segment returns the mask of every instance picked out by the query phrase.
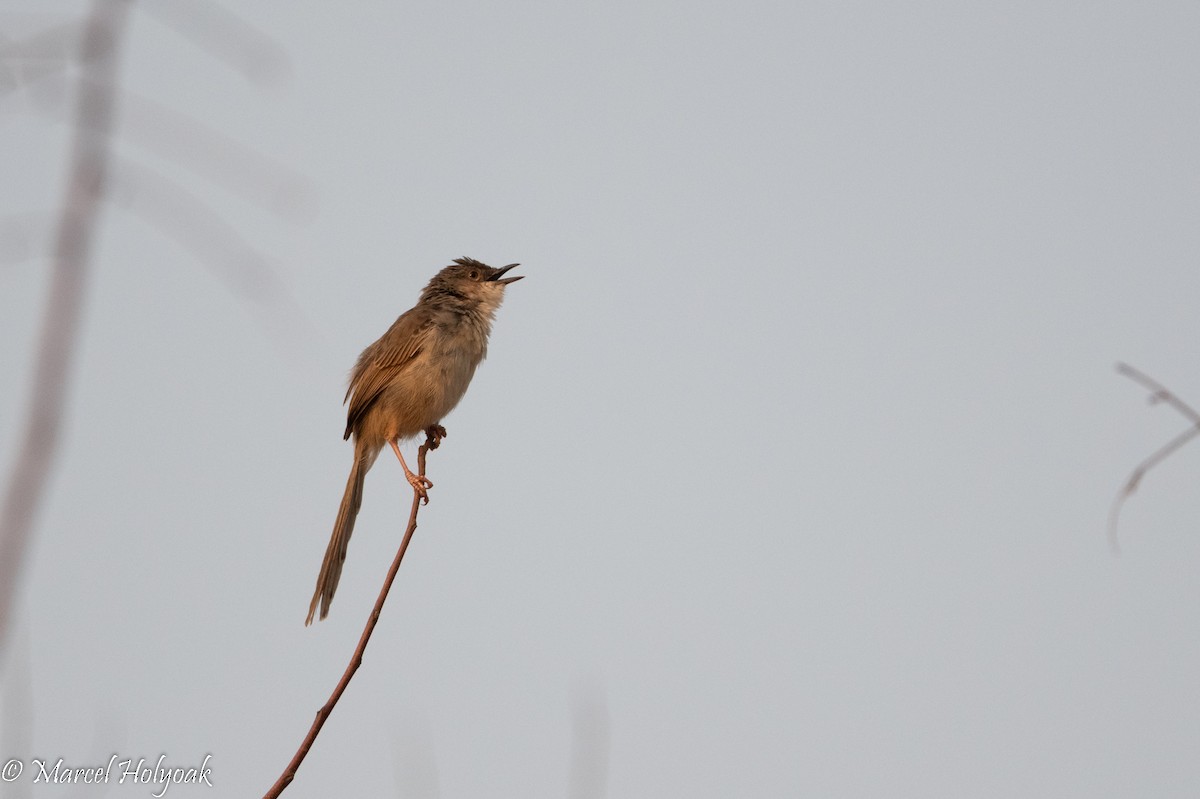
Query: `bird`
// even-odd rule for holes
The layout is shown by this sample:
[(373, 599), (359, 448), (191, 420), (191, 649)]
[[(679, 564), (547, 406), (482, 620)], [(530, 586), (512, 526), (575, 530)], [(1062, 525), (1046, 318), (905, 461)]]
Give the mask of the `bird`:
[(507, 286), (525, 277), (505, 275), (519, 263), (496, 268), (466, 256), (441, 269), (425, 286), (416, 305), (396, 319), (386, 333), (362, 351), (352, 371), (344, 402), (349, 402), (344, 440), (353, 438), (354, 459), (310, 604), (306, 625), (311, 625), (319, 607), (319, 618), (325, 620), (342, 571), (348, 544), (362, 500), (364, 479), (385, 444), (392, 447), (415, 494), (427, 504), (432, 482), (408, 468), (399, 444), (424, 432), (434, 448), (447, 433), (440, 422), (461, 401), (480, 362), (486, 357), (489, 333)]

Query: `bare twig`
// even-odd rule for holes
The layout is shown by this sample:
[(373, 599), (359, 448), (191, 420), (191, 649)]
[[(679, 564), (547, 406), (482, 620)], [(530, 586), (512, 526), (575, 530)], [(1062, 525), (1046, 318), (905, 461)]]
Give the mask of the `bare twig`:
[[(350, 661), (341, 678), (326, 703), (319, 709), (309, 730), (293, 757), (279, 778), (264, 795), (264, 799), (273, 799), (281, 794), (295, 778), (296, 771), (308, 753), (321, 729), (360, 665), (368, 642), (378, 621), (385, 601), (399, 569), (405, 553), (417, 525), (417, 515), (422, 500), (415, 489), (407, 527), (396, 555), (386, 576), (385, 580)], [(437, 448), (439, 441), (430, 435), (418, 450), (418, 474), (424, 477), (426, 473), (426, 455), (429, 450)]]
[(71, 361), (75, 350), (93, 238), (106, 187), (114, 112), (113, 89), (119, 61), (118, 56), (129, 8), (129, 0), (96, 0), (85, 24), (82, 41), (82, 66), (94, 79), (82, 87), (77, 97), (75, 130), (66, 196), (56, 235), (48, 304), (43, 319), (28, 419), (0, 513), (0, 653), (10, 625), (17, 583), (32, 525), (57, 453)]
[(1110, 511), (1108, 533), (1110, 547), (1115, 555), (1121, 552), (1117, 533), (1120, 512), (1125, 502), (1137, 489), (1146, 473), (1194, 438), (1200, 435), (1200, 413), (1179, 398), (1157, 381), (1135, 368), (1123, 363), (1118, 363), (1117, 372), (1128, 377), (1151, 391), (1150, 402), (1168, 404), (1193, 423), (1192, 427), (1178, 435), (1140, 463), (1133, 471), (1117, 495)]

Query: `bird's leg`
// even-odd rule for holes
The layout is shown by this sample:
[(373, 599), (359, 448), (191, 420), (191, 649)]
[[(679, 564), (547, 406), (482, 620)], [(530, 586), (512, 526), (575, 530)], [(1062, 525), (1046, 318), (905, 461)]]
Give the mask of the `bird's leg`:
[(398, 445), (397, 440), (394, 439), (388, 442), (397, 456), (404, 470), (407, 480), (413, 488), (414, 492), (424, 501), (424, 504), (428, 504), (429, 500), (427, 489), (433, 487), (433, 483), (427, 478), (422, 475), (416, 474), (409, 469)]
[(426, 445), (427, 449), (433, 450), (438, 448), (442, 439), (448, 436), (446, 429), (441, 424), (434, 424), (424, 430), (427, 436)]

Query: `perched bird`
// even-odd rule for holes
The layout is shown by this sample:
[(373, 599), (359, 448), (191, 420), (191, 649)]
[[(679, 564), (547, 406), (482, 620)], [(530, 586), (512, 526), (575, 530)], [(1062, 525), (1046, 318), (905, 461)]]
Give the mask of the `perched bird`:
[(354, 438), (354, 460), (317, 582), (305, 625), (311, 624), (319, 604), (321, 620), (325, 618), (340, 577), (348, 544), (361, 503), (365, 476), (385, 444), (391, 445), (413, 489), (427, 504), (432, 481), (414, 473), (404, 460), (398, 444), (423, 432), (436, 444), (446, 433), (439, 423), (461, 400), (479, 363), (486, 357), (488, 338), (495, 313), (503, 299), (505, 287), (524, 276), (504, 277), (518, 263), (496, 268), (464, 256), (438, 272), (425, 287), (417, 304), (399, 317), (386, 333), (362, 352), (353, 370), (346, 397), (349, 407), (344, 439)]

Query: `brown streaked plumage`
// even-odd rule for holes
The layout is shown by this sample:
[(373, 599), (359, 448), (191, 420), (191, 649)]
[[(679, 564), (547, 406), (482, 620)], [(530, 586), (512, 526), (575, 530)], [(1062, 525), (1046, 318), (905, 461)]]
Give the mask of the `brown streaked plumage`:
[(317, 582), (306, 623), (310, 625), (320, 608), (319, 619), (325, 619), (340, 577), (354, 523), (361, 504), (364, 478), (385, 444), (393, 447), (409, 482), (426, 503), (431, 482), (408, 469), (398, 443), (427, 431), (436, 439), (445, 434), (439, 423), (461, 400), (479, 363), (485, 358), (491, 325), (507, 285), (522, 278), (503, 276), (518, 263), (495, 269), (471, 258), (459, 258), (439, 272), (425, 287), (416, 306), (400, 316), (384, 335), (361, 353), (353, 370), (346, 398), (349, 405), (344, 439), (354, 438), (354, 460)]

